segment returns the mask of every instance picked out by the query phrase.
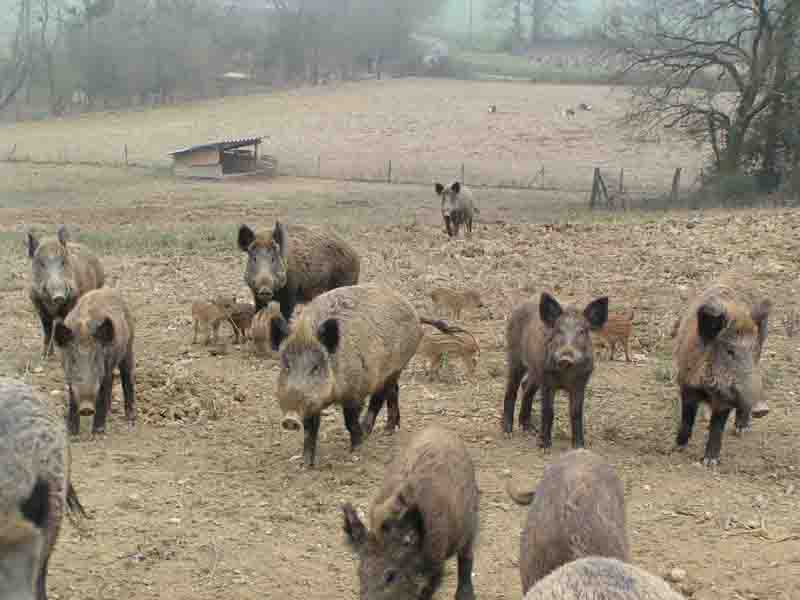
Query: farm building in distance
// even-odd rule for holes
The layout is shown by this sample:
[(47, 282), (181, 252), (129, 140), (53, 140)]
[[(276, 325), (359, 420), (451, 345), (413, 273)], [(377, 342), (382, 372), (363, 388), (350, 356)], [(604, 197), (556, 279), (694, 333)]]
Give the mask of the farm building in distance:
[(230, 176), (254, 174), (274, 174), (277, 166), (277, 160), (273, 157), (267, 155), (259, 156), (259, 146), (264, 138), (260, 136), (233, 140), (225, 140), (198, 145), (174, 151), (170, 153), (173, 159), (173, 170), (176, 175), (187, 177), (222, 179)]

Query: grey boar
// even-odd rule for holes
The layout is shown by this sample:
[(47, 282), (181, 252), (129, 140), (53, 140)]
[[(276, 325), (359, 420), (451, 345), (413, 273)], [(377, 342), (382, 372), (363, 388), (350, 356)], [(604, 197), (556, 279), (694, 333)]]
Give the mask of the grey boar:
[(526, 522), (521, 534), (519, 565), (523, 595), (538, 581), (562, 565), (581, 557), (593, 555), (629, 560), (630, 554), (626, 525), (624, 486), (612, 466), (590, 450), (579, 449), (570, 451), (546, 467), (542, 478), (533, 491), (515, 491), (509, 483), (508, 493), (517, 504), (530, 505)]
[(114, 371), (118, 369), (124, 398), (125, 415), (130, 429), (135, 425), (135, 369), (134, 346), (134, 320), (128, 306), (116, 290), (109, 288), (103, 288), (84, 294), (63, 322), (57, 322), (54, 333), (55, 342), (61, 353), (68, 398), (68, 429), (71, 434), (78, 435), (80, 427), (80, 416), (94, 415), (92, 433), (105, 433), (107, 413), (110, 407)]
[(583, 422), (584, 393), (594, 368), (591, 332), (599, 330), (606, 322), (608, 314), (608, 297), (603, 297), (593, 300), (582, 311), (574, 306), (562, 307), (551, 294), (543, 292), (538, 303), (531, 299), (517, 307), (509, 317), (506, 330), (507, 376), (502, 425), (505, 434), (511, 434), (517, 393), (523, 378), (527, 375), (519, 417), (520, 427), (525, 431), (530, 430), (533, 398), (538, 388), (542, 387), (540, 446), (548, 450), (552, 445), (551, 434), (554, 411), (554, 397), (557, 390), (564, 389), (569, 395), (569, 410), (572, 433), (572, 448), (584, 447)]
[(457, 238), (461, 225), (464, 225), (467, 233), (471, 236), (474, 212), (478, 212), (474, 205), (472, 192), (466, 186), (462, 186), (457, 180), (446, 186), (440, 183), (435, 183), (434, 190), (441, 199), (441, 211), (448, 236)]
[(751, 417), (760, 418), (769, 413), (769, 406), (763, 394), (760, 370), (760, 360), (766, 338), (771, 301), (760, 295), (747, 274), (728, 273), (709, 286), (692, 301), (682, 317), (676, 332), (674, 356), (681, 401), (681, 423), (675, 443), (679, 449), (685, 448), (691, 435), (699, 404), (704, 403), (712, 409), (703, 463), (708, 467), (719, 463), (723, 432), (731, 410), (735, 410), (735, 427), (738, 434), (751, 428)]
[[(352, 452), (360, 445), (365, 434), (369, 435), (385, 401), (387, 408), (386, 432), (390, 433), (400, 425), (398, 377), (415, 353), (422, 336), (421, 323), (431, 324), (444, 333), (451, 330), (446, 323), (419, 317), (413, 305), (392, 289), (381, 285), (370, 284), (338, 288), (322, 294), (306, 305), (291, 330), (282, 315), (270, 321), (270, 337), (273, 350), (279, 350), (280, 371), (277, 384), (277, 395), (282, 415), (282, 428), (289, 430), (304, 430), (304, 464), (309, 467), (314, 465), (322, 411), (334, 404), (341, 405), (346, 428), (350, 434)], [(358, 419), (366, 396), (370, 396), (368, 408), (361, 423)]]
[(684, 596), (675, 591), (666, 581), (637, 566), (612, 558), (594, 556), (579, 559), (561, 567), (540, 581), (524, 596), (524, 600), (684, 600)]
[(65, 513), (86, 515), (70, 480), (70, 452), (63, 419), (50, 410), (46, 399), (29, 386), (7, 378), (0, 378), (0, 494), (0, 598), (19, 600), (47, 600), (46, 582), (49, 560), (55, 548)]
[(104, 270), (99, 260), (83, 246), (70, 241), (66, 227), (62, 225), (58, 228), (56, 236), (40, 239), (30, 231), (27, 236), (27, 250), (32, 266), (32, 279), (29, 297), (39, 317), (43, 333), (43, 356), (47, 357), (53, 353), (52, 340), (53, 322), (57, 319), (63, 320), (81, 296), (90, 290), (100, 288), (104, 285), (105, 277)]
[(442, 582), (444, 562), (456, 554), (458, 563), (458, 582), (455, 600), (471, 600), (475, 598), (471, 576), (479, 517), (479, 494), (473, 462), (465, 445), (455, 433), (439, 427), (428, 427), (413, 437), (407, 447), (397, 455), (386, 469), (382, 486), (371, 506), (369, 531), (349, 502), (342, 506), (346, 540), (359, 556), (358, 574), (361, 600), (414, 600), (431, 598)]
[(238, 247), (248, 255), (244, 279), (253, 294), (256, 312), (264, 308), (273, 300), (279, 302), (283, 316), (288, 322), (297, 302), (308, 302), (323, 292), (340, 287), (358, 284), (360, 269), (360, 259), (356, 251), (346, 242), (329, 230), (314, 229), (298, 226), (288, 227), (277, 221), (272, 233), (267, 235), (256, 234), (248, 225), (241, 225), (238, 234)]

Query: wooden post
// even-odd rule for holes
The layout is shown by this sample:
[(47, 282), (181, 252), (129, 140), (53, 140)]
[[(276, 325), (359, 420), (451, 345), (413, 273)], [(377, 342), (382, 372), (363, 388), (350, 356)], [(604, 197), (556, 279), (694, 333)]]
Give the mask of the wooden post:
[(596, 204), (597, 197), (599, 193), (599, 168), (595, 168), (594, 171), (592, 188), (590, 196), (589, 208), (592, 210), (595, 208)]
[(609, 197), (608, 191), (599, 169), (597, 169), (597, 176), (600, 188), (606, 203), (606, 206), (610, 208), (611, 204)]
[(320, 178), (321, 178), (321, 155), (318, 155), (317, 162), (317, 177)]
[(388, 163), (387, 182), (387, 183), (391, 184), (392, 182), (392, 163), (391, 158)]
[(465, 167), (464, 163), (461, 163), (461, 178), (460, 180), (462, 185), (465, 185)]
[(622, 194), (624, 193), (624, 168), (620, 168), (619, 185), (619, 193)]
[(124, 161), (126, 166), (128, 166), (128, 147), (126, 143), (124, 146)]
[(671, 195), (671, 204), (677, 204), (679, 197), (679, 191), (681, 175), (682, 167), (677, 167), (673, 177)]

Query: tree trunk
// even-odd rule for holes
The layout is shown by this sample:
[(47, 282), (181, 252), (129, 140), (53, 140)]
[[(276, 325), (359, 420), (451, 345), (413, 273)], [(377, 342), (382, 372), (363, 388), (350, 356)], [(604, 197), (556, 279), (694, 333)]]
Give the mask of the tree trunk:
[(533, 45), (543, 38), (544, 28), (546, 16), (545, 14), (546, 10), (544, 4), (544, 0), (532, 0), (531, 12), (532, 18), (532, 24), (530, 34), (530, 44)]

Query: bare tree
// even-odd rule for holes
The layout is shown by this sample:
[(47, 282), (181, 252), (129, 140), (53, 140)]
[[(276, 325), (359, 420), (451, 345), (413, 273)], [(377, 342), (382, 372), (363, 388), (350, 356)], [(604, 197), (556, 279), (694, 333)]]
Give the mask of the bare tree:
[(12, 48), (12, 55), (10, 60), (3, 70), (0, 80), (0, 110), (5, 109), (14, 99), (25, 84), (29, 77), (32, 61), (30, 44), (27, 35), (29, 31), (30, 0), (20, 0), (19, 21)]

